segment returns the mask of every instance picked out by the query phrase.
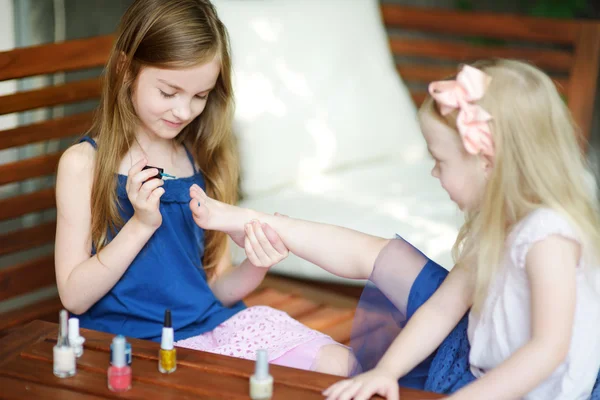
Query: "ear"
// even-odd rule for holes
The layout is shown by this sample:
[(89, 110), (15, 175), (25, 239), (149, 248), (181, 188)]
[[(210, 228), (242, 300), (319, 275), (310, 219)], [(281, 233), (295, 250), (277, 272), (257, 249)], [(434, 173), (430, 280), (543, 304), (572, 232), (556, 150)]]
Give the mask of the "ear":
[(488, 180), (491, 176), (492, 170), (493, 172), (494, 162), (493, 157), (485, 155), (481, 155), (480, 158), (480, 164), (486, 180)]

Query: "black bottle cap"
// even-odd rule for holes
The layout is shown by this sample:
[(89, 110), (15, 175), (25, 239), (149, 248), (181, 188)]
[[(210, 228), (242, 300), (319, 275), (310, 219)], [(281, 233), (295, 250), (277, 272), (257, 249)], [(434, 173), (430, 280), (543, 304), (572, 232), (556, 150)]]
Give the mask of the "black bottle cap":
[(168, 308), (165, 312), (164, 319), (164, 327), (167, 328), (171, 328), (172, 326), (171, 312)]
[(161, 175), (164, 171), (164, 169), (162, 168), (147, 165), (143, 167), (142, 170), (145, 170), (153, 168), (157, 169), (159, 171), (158, 174), (150, 178), (151, 179), (155, 178), (158, 179), (162, 179), (162, 175)]

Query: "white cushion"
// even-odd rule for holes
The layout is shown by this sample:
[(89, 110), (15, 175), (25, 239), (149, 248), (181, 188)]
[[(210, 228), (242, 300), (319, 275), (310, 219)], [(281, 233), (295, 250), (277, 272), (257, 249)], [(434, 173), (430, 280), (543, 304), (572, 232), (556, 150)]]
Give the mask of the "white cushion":
[[(244, 200), (240, 205), (269, 213), (279, 212), (297, 218), (339, 225), (386, 238), (393, 238), (396, 233), (407, 240), (432, 259), (447, 269), (452, 269), (451, 249), (463, 218), (461, 213), (435, 179), (429, 174), (433, 161), (410, 163), (395, 159), (380, 162), (314, 178), (300, 183), (296, 187), (285, 189), (278, 193)], [(310, 263), (291, 255), (271, 270), (279, 274), (316, 280), (349, 283), (357, 282), (335, 276)], [(243, 250), (234, 245), (233, 258), (239, 263), (245, 256)]]
[(417, 126), (414, 107), (408, 91), (397, 74), (388, 46), (388, 39), (381, 20), (379, 1), (373, 0), (213, 0), (219, 15), (229, 31), (232, 48), (236, 102), (235, 131), (239, 140), (242, 172), (241, 188), (243, 196), (252, 196), (328, 170), (393, 155), (407, 159), (423, 157), (425, 151)]

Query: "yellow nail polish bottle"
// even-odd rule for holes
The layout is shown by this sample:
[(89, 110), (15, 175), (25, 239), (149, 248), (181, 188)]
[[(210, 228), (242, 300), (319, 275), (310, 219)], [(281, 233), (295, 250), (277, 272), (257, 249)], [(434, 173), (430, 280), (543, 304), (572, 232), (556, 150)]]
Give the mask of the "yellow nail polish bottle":
[(174, 372), (176, 369), (176, 350), (174, 347), (174, 332), (172, 327), (171, 314), (170, 310), (165, 310), (164, 324), (162, 330), (161, 343), (161, 347), (159, 351), (158, 364), (159, 372), (168, 374)]

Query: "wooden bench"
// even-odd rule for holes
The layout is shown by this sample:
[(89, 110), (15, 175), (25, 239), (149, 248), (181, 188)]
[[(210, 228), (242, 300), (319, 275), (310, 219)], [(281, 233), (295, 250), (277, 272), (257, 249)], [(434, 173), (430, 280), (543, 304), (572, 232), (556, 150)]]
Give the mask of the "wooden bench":
[[(565, 96), (582, 133), (582, 148), (590, 133), (599, 62), (600, 42), (600, 23), (590, 22), (554, 20), (485, 13), (464, 13), (382, 4), (382, 15), (390, 34), (390, 46), (397, 59), (399, 72), (410, 87), (414, 101), (418, 104), (423, 100), (427, 81), (446, 77), (455, 72), (457, 63), (496, 56), (529, 60), (552, 74)], [(55, 223), (52, 214), (55, 204), (53, 177), (63, 146), (56, 151), (48, 151), (36, 156), (0, 165), (0, 297), (0, 334), (25, 322), (36, 319), (55, 321), (61, 305), (55, 289), (54, 261), (52, 248), (55, 232)], [(269, 276), (257, 291), (247, 298), (248, 305), (267, 304), (287, 312), (313, 328), (321, 330), (342, 342), (348, 342), (354, 306), (360, 289), (328, 284), (310, 283)], [(26, 48), (0, 53), (0, 81), (99, 68), (104, 65), (113, 40), (111, 35)], [(97, 74), (92, 77), (20, 92), (0, 97), (0, 115), (71, 105), (97, 99), (101, 90)], [(0, 152), (32, 145), (43, 145), (59, 139), (70, 141), (87, 130), (90, 124), (91, 114), (90, 110), (74, 113), (67, 110), (65, 115), (31, 123), (0, 131)], [(30, 180), (46, 177), (49, 184), (40, 189), (7, 195), (11, 188), (23, 189)], [(491, 44), (477, 45), (481, 38), (500, 40)]]

